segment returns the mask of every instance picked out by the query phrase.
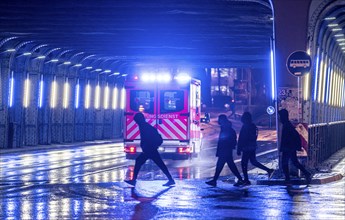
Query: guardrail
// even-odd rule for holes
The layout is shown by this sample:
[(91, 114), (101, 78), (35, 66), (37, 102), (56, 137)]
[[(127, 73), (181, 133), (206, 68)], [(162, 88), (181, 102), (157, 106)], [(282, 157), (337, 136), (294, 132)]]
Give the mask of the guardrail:
[(309, 135), (308, 140), (309, 145), (308, 152), (308, 167), (316, 167), (325, 160), (329, 158), (333, 154), (345, 146), (345, 121), (339, 121), (337, 122), (325, 123), (309, 125), (308, 130)]

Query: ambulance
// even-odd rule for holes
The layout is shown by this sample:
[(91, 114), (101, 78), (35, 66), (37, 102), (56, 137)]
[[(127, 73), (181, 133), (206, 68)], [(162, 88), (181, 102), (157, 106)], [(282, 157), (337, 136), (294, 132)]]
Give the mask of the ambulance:
[(143, 74), (141, 75), (136, 75), (125, 81), (125, 93), (126, 99), (124, 115), (124, 149), (127, 159), (134, 159), (143, 151), (140, 147), (140, 134), (139, 129), (133, 118), (136, 113), (141, 112), (145, 115), (146, 121), (156, 128), (163, 138), (163, 144), (157, 149), (163, 158), (180, 160), (190, 159), (193, 157), (197, 157), (201, 150), (202, 142), (202, 135), (200, 127), (201, 110), (200, 105), (200, 81), (192, 78), (185, 74), (181, 74), (173, 76), (169, 74)]

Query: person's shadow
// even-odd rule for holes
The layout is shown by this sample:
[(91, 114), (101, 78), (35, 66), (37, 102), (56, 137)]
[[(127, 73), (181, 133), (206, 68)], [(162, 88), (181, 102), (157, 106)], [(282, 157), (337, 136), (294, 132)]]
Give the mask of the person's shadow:
[(137, 220), (150, 219), (154, 218), (157, 213), (159, 210), (156, 206), (151, 203), (160, 197), (160, 196), (170, 190), (173, 187), (169, 187), (163, 190), (150, 197), (141, 196), (135, 188), (131, 188), (131, 197), (140, 202), (140, 203), (135, 206), (134, 210), (134, 214), (133, 214), (131, 219), (133, 220)]

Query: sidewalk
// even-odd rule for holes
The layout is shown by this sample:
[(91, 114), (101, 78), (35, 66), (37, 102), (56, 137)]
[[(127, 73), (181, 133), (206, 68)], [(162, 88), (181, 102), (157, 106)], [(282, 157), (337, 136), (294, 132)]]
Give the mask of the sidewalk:
[[(319, 166), (318, 169), (310, 170), (312, 172), (313, 176), (311, 184), (324, 184), (340, 180), (345, 176), (345, 147), (333, 154), (333, 155)], [(276, 170), (271, 179), (267, 179), (267, 174), (263, 171), (258, 169), (254, 169), (250, 171), (253, 179), (256, 179), (256, 185), (284, 185), (284, 175), (278, 170)], [(305, 185), (306, 183), (304, 178), (292, 178), (292, 184), (299, 185)], [(276, 159), (276, 164), (278, 164), (278, 159)]]

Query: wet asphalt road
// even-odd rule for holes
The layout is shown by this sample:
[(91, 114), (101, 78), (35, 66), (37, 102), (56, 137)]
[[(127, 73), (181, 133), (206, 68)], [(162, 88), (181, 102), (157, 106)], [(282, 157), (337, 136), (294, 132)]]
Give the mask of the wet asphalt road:
[[(21, 153), (11, 153), (1, 155), (1, 181), (0, 185), (1, 219), (222, 219), (231, 218), (254, 219), (344, 219), (345, 213), (345, 203), (344, 180), (324, 185), (314, 185), (308, 188), (297, 190), (292, 190), (282, 186), (264, 186), (254, 185), (247, 189), (240, 189), (232, 186), (233, 177), (219, 181), (217, 187), (208, 187), (204, 182), (206, 177), (212, 176), (214, 171), (214, 161), (197, 160), (193, 161), (166, 161), (171, 172), (176, 180), (176, 187), (167, 188), (162, 186), (166, 179), (153, 163), (146, 163), (140, 174), (138, 184), (134, 190), (122, 181), (131, 177), (133, 161), (126, 160), (122, 151), (122, 144), (107, 144), (97, 146), (80, 147), (75, 149), (30, 151)], [(229, 168), (225, 168), (223, 175), (227, 174)]]
[[(180, 161), (165, 160), (169, 169), (176, 181), (176, 186), (168, 188), (161, 185), (167, 181), (164, 175), (151, 161), (144, 165), (139, 175), (139, 180), (135, 189), (123, 182), (124, 179), (130, 179), (133, 174), (133, 167), (134, 161), (126, 160), (123, 152), (122, 144), (106, 144), (73, 148), (33, 150), (1, 154), (0, 163), (0, 203), (0, 219), (329, 219), (344, 219), (345, 213), (345, 184), (344, 179), (340, 181), (323, 185), (313, 185), (307, 188), (293, 189), (282, 186), (271, 186), (253, 185), (247, 189), (240, 189), (232, 186), (234, 179), (233, 175), (228, 176), (229, 170), (226, 166), (217, 187), (209, 187), (203, 182), (214, 174), (215, 162), (215, 142), (218, 132), (216, 128), (208, 127), (209, 131), (204, 144), (205, 149), (200, 158), (194, 160)], [(269, 162), (276, 156), (274, 138), (269, 131), (262, 131), (259, 140), (259, 152), (264, 155), (258, 160), (271, 167), (277, 166)], [(252, 173), (251, 178), (264, 174)]]

